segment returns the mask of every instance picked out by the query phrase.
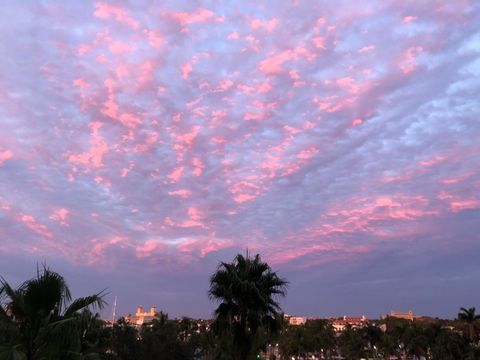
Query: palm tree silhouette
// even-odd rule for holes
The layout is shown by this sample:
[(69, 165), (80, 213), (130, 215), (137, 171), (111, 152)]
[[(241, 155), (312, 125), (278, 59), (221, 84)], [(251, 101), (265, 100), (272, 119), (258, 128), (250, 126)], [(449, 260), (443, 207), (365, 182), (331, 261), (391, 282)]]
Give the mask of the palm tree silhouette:
[(458, 320), (464, 322), (466, 326), (466, 330), (465, 335), (468, 341), (471, 342), (475, 339), (476, 333), (475, 325), (480, 318), (480, 315), (476, 315), (476, 307), (468, 308), (461, 307), (459, 312), (458, 315)]
[(71, 292), (63, 277), (44, 266), (42, 270), (37, 269), (37, 276), (25, 282), (15, 289), (4, 279), (0, 278), (0, 319), (9, 329), (11, 336), (11, 340), (9, 344), (0, 347), (0, 359), (38, 360), (47, 359), (56, 359), (81, 358), (82, 336), (82, 317), (80, 311), (93, 306), (100, 308), (105, 304), (102, 292), (97, 294), (72, 300)]
[(223, 339), (222, 343), (230, 344), (234, 359), (244, 360), (253, 358), (262, 344), (259, 343), (259, 333), (277, 333), (280, 327), (280, 315), (281, 309), (277, 299), (285, 296), (287, 281), (277, 276), (266, 262), (262, 262), (258, 253), (252, 260), (247, 253), (246, 257), (240, 254), (237, 255), (232, 263), (221, 262), (215, 273), (211, 276), (209, 294), (210, 299), (221, 303), (215, 311), (214, 330)]

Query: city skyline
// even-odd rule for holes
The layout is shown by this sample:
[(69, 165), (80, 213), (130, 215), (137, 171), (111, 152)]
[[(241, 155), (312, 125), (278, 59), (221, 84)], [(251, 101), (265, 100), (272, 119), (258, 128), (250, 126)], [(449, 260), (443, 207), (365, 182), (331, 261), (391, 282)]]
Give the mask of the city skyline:
[(232, 261), (236, 253), (259, 253), (289, 285), (287, 297), (281, 301), (284, 312), (308, 316), (365, 315), (371, 319), (395, 310), (449, 318), (455, 317), (460, 306), (480, 306), (478, 253), (480, 249), (480, 31), (480, 4), (473, 1), (303, 1), (268, 2), (164, 1), (7, 2), (0, 4), (0, 233), (0, 275), (13, 284), (31, 277), (42, 262), (62, 274), (79, 295), (107, 289), (109, 304), (118, 295), (118, 314), (155, 304), (171, 316), (210, 317), (215, 306), (207, 297), (209, 278), (220, 261)]

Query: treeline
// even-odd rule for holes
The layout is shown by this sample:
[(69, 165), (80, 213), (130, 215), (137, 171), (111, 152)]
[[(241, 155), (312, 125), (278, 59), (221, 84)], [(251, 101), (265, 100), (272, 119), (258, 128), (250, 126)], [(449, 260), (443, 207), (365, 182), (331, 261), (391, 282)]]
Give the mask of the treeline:
[[(294, 326), (284, 323), (279, 334), (274, 336), (264, 333), (257, 338), (261, 345), (252, 359), (346, 359), (350, 360), (367, 359), (400, 359), (471, 360), (480, 359), (480, 349), (478, 345), (478, 321), (474, 323), (473, 333), (468, 322), (460, 320), (422, 319), (412, 321), (388, 317), (386, 319), (373, 321), (362, 328), (347, 327), (342, 333), (335, 333), (330, 319), (307, 320), (305, 325)], [(116, 360), (149, 359), (168, 360), (194, 359), (211, 360), (217, 359), (231, 360), (235, 357), (225, 349), (222, 338), (216, 335), (211, 327), (213, 321), (187, 318), (169, 319), (165, 313), (159, 313), (156, 319), (139, 327), (128, 324), (123, 317), (112, 325), (103, 321), (87, 309), (76, 315), (81, 336), (78, 348), (72, 347), (70, 354), (57, 353), (53, 359), (93, 359)], [(8, 342), (8, 333), (3, 325), (0, 329), (0, 343), (4, 345)], [(0, 352), (0, 359), (17, 359), (14, 357), (8, 357)]]
[(336, 359), (340, 356), (345, 359), (351, 360), (366, 359), (424, 359), (445, 360), (480, 359), (480, 353), (478, 332), (479, 328), (478, 319), (471, 322), (463, 320), (446, 320), (426, 318), (412, 321), (390, 317), (381, 320), (373, 321), (364, 327), (358, 328), (347, 327), (342, 333), (335, 333), (329, 320), (308, 320), (305, 325), (297, 326), (286, 326), (278, 340), (278, 344), (284, 359)]
[(212, 358), (215, 350), (215, 339), (209, 328), (209, 321), (186, 318), (170, 320), (166, 314), (161, 313), (153, 321), (138, 327), (133, 326), (125, 322), (123, 318), (119, 319), (113, 326), (97, 320), (95, 326), (90, 329), (90, 339), (86, 344), (87, 352), (99, 354), (101, 359), (112, 360), (145, 359), (173, 360), (188, 359), (205, 359)]
[(309, 359), (375, 359), (480, 360), (479, 334), (480, 316), (475, 313), (475, 308), (461, 308), (456, 320), (422, 319), (411, 321), (389, 317), (371, 322), (360, 328), (347, 327), (342, 333), (335, 333), (330, 320), (310, 320), (300, 326), (289, 326), (285, 320), (277, 300), (286, 293), (287, 281), (281, 278), (257, 255), (252, 258), (247, 253), (246, 257), (238, 254), (232, 263), (221, 263), (210, 279), (209, 298), (219, 304), (211, 321), (185, 318), (171, 320), (165, 313), (159, 313), (153, 321), (138, 327), (129, 324), (122, 318), (113, 324), (101, 320), (95, 311), (105, 305), (103, 292), (74, 300), (63, 277), (47, 268), (39, 269), (36, 276), (15, 287), (0, 277), (0, 360), (157, 360), (196, 359), (200, 360)]

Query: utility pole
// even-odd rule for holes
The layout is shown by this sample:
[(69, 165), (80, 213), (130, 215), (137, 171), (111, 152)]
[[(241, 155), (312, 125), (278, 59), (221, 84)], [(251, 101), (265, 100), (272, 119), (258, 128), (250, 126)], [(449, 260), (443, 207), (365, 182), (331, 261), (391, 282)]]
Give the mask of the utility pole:
[(116, 313), (117, 300), (117, 296), (115, 296), (114, 300), (113, 309), (112, 324), (113, 325), (115, 323)]

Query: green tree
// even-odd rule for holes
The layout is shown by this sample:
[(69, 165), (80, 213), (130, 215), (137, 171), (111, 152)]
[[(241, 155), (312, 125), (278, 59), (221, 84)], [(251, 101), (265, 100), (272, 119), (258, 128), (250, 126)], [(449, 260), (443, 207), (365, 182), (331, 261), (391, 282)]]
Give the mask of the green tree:
[(139, 359), (175, 360), (180, 360), (193, 358), (194, 349), (191, 349), (186, 342), (182, 341), (179, 336), (179, 330), (177, 322), (172, 320), (168, 320), (168, 316), (166, 314), (158, 319), (154, 319), (151, 323), (145, 324), (142, 327), (139, 334), (140, 340), (140, 354)]
[(369, 324), (361, 329), (362, 334), (368, 345), (369, 352), (371, 358), (378, 359), (378, 351), (379, 347), (382, 342), (384, 335), (381, 329), (375, 325)]
[(139, 335), (137, 330), (135, 327), (128, 324), (122, 316), (111, 328), (105, 329), (109, 336), (108, 346), (105, 352), (105, 358), (108, 359), (123, 360), (136, 359), (140, 358), (140, 343), (138, 340)]
[(412, 357), (416, 356), (417, 358), (422, 356), (426, 357), (428, 356), (429, 340), (426, 333), (424, 328), (420, 325), (416, 323), (412, 323), (406, 330), (403, 335), (402, 340), (407, 354)]
[(288, 358), (295, 357), (306, 357), (311, 341), (309, 341), (306, 328), (302, 325), (298, 326), (287, 325), (284, 329), (279, 339), (279, 344), (280, 350), (282, 355)]
[(242, 360), (255, 358), (256, 354), (263, 345), (259, 335), (262, 331), (266, 333), (274, 333), (279, 331), (281, 322), (280, 317), (281, 310), (277, 298), (285, 296), (287, 281), (277, 276), (266, 262), (262, 262), (258, 253), (254, 258), (250, 258), (247, 253), (246, 258), (239, 253), (232, 263), (221, 262), (215, 273), (211, 276), (209, 294), (211, 300), (221, 302), (215, 311), (214, 329), (220, 337), (230, 339), (230, 341), (223, 340), (226, 346), (232, 346), (231, 352), (234, 359)]
[(44, 266), (42, 270), (38, 269), (36, 277), (26, 281), (15, 289), (3, 277), (0, 281), (0, 322), (9, 330), (8, 341), (0, 349), (0, 359), (36, 360), (51, 359), (80, 359), (86, 357), (82, 353), (82, 338), (86, 335), (82, 333), (85, 329), (79, 312), (93, 306), (102, 308), (105, 303), (101, 293), (72, 300), (71, 292), (63, 277)]
[(96, 355), (105, 353), (109, 346), (109, 338), (104, 321), (100, 319), (99, 313), (93, 314), (89, 309), (85, 309), (75, 314), (77, 318), (80, 336), (80, 354), (90, 354), (88, 358), (93, 358), (94, 356), (99, 357)]
[(466, 344), (463, 338), (458, 334), (448, 329), (440, 328), (436, 333), (434, 338), (432, 338), (431, 345), (431, 349), (432, 359), (439, 360), (450, 360), (463, 359), (466, 352)]
[(412, 326), (412, 322), (408, 320), (404, 319), (400, 319), (392, 317), (388, 317), (381, 323), (386, 327), (386, 331), (379, 344), (379, 353), (386, 357), (392, 356), (400, 357), (404, 355), (405, 347), (404, 340), (405, 342), (405, 335), (410, 327)]
[(458, 316), (458, 320), (462, 321), (465, 325), (465, 329), (464, 333), (466, 338), (469, 342), (473, 342), (475, 340), (477, 333), (475, 325), (477, 324), (480, 319), (480, 315), (476, 314), (476, 307), (468, 308), (461, 307)]
[(356, 360), (367, 357), (369, 351), (368, 346), (368, 342), (363, 333), (361, 329), (356, 329), (348, 326), (339, 337), (339, 346), (340, 352), (343, 357), (348, 360)]

